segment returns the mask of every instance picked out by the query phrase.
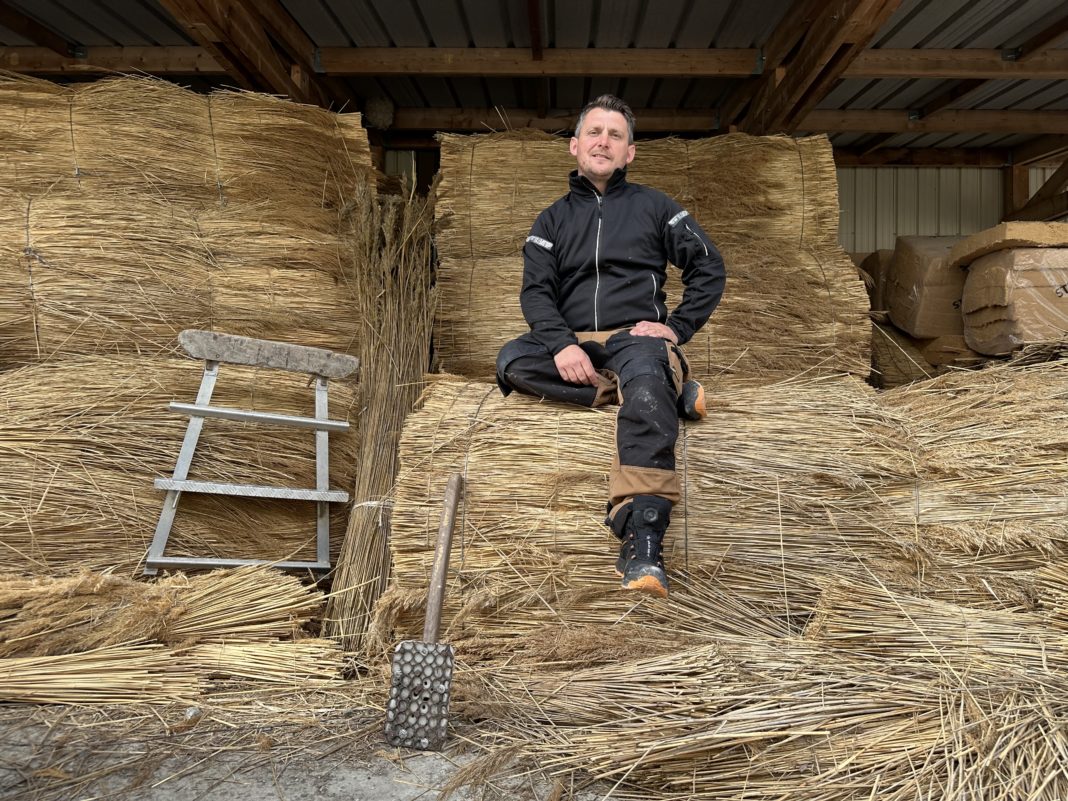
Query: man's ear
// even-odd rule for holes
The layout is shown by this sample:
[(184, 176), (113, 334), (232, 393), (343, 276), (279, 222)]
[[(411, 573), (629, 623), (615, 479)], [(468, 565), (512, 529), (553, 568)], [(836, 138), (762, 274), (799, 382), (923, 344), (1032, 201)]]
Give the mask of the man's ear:
[(578, 140), (576, 137), (572, 137), (570, 141), (569, 149), (572, 156), (578, 156)]
[(629, 144), (627, 152), (627, 158), (626, 162), (628, 165), (632, 162), (635, 157), (636, 153), (636, 148), (634, 144)]

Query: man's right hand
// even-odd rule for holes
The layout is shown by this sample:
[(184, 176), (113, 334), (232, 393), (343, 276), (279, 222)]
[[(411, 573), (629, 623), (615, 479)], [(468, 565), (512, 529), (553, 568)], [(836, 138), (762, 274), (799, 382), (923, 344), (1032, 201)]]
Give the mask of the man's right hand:
[(589, 357), (583, 349), (577, 344), (571, 344), (560, 351), (553, 357), (560, 376), (567, 382), (582, 385), (593, 385), (598, 375)]

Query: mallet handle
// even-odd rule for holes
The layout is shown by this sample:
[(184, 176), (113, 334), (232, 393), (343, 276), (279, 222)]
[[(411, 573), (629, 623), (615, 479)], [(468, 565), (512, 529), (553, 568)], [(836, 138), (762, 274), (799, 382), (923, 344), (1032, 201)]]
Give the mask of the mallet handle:
[(423, 641), (429, 643), (436, 643), (439, 631), (450, 555), (452, 537), (455, 523), (457, 508), (463, 485), (463, 476), (456, 472), (450, 476), (447, 484), (435, 552), (428, 594)]

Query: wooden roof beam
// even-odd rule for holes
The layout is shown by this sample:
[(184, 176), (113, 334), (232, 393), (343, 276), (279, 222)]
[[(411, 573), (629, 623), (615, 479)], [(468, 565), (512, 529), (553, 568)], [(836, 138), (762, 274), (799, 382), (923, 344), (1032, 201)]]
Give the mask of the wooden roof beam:
[(896, 9), (901, 0), (838, 0), (826, 4), (805, 33), (796, 56), (787, 63), (785, 73), (780, 81), (777, 73), (768, 74), (742, 121), (742, 129), (755, 134), (796, 131), (799, 120), (818, 104)]
[[(558, 110), (542, 116), (536, 109), (504, 108), (396, 108), (391, 130), (466, 131), (474, 130), (486, 132), (529, 127), (551, 132), (571, 132), (580, 109)], [(713, 110), (681, 110), (634, 108), (640, 133), (715, 133), (716, 116)]]
[(750, 76), (759, 72), (759, 51), (754, 49), (687, 49), (543, 48), (541, 60), (535, 60), (526, 48), (328, 48), (320, 50), (323, 72), (336, 75), (471, 77), (493, 76), (502, 77), (730, 77)]
[(1047, 221), (1060, 219), (1068, 216), (1068, 192), (1062, 192), (1039, 202), (1030, 202), (1021, 209), (1005, 216), (1005, 220), (1024, 220)]
[(226, 75), (226, 71), (204, 47), (171, 46), (167, 47), (89, 47), (82, 57), (62, 56), (45, 47), (0, 47), (0, 68), (26, 73), (53, 74), (98, 73), (120, 71), (134, 71), (157, 75)]
[(883, 148), (873, 152), (868, 148), (835, 148), (834, 153), (835, 163), (840, 167), (879, 166), (918, 166), (928, 167), (943, 166), (1002, 167), (1011, 164), (1011, 152), (1007, 149), (951, 148)]
[(1015, 79), (1049, 79), (1054, 80), (1068, 78), (1068, 50), (1052, 50), (1040, 53), (1025, 61), (1006, 60), (1002, 50), (982, 49), (920, 49), (869, 49), (859, 54), (845, 72), (845, 77), (867, 79), (894, 78)]
[(1068, 111), (976, 110), (957, 110), (947, 109), (922, 119), (912, 119), (906, 110), (814, 110), (799, 122), (798, 129), (810, 132), (927, 133), (932, 132), (955, 133), (999, 133), (1068, 134)]
[(2, 0), (0, 0), (0, 25), (28, 40), (62, 57), (76, 57), (84, 55), (85, 48), (79, 44), (66, 39), (27, 15)]

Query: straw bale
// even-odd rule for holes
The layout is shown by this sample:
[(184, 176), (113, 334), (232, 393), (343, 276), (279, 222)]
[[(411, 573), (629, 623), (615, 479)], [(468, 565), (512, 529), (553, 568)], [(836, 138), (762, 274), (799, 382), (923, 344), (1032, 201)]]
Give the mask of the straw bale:
[[(868, 375), (871, 337), (867, 295), (853, 265), (837, 243), (837, 191), (833, 160), (826, 140), (732, 135), (697, 141), (665, 140), (641, 143), (630, 177), (672, 194), (691, 211), (721, 249), (728, 267), (728, 290), (712, 321), (685, 348), (696, 378), (738, 385), (770, 383), (805, 372)], [(444, 370), (474, 378), (491, 379), (499, 346), (527, 329), (518, 301), (522, 280), (521, 248), (537, 213), (567, 191), (566, 174), (574, 165), (562, 141), (549, 136), (525, 133), (442, 137), (442, 175), (437, 190), (438, 249), (441, 254), (436, 349)], [(682, 298), (677, 270), (669, 269), (669, 309)]]
[(74, 174), (80, 179), (100, 179), (132, 186), (186, 205), (218, 202), (217, 167), (212, 156), (212, 122), (209, 114), (207, 98), (164, 80), (146, 77), (117, 77), (75, 86), (69, 95), (70, 109), (56, 108), (56, 113), (67, 117), (73, 152)]
[(467, 476), (444, 619), (455, 627), (450, 636), (476, 629), (483, 636), (514, 634), (549, 621), (606, 622), (628, 614), (628, 619), (686, 628), (691, 617), (696, 633), (712, 634), (720, 623), (705, 610), (723, 605), (722, 597), (733, 592), (739, 606), (757, 610), (786, 629), (802, 621), (818, 594), (814, 579), (825, 571), (861, 569), (861, 561), (893, 557), (896, 546), (871, 525), (881, 503), (876, 488), (887, 481), (902, 482), (913, 474), (911, 458), (899, 448), (904, 436), (898, 420), (880, 410), (870, 389), (854, 380), (838, 379), (779, 385), (762, 391), (740, 390), (715, 397), (708, 421), (684, 427), (677, 449), (678, 468), (684, 483), (684, 498), (675, 508), (667, 541), (667, 560), (680, 571), (680, 588), (668, 602), (622, 598), (610, 570), (616, 542), (602, 523), (613, 444), (613, 411), (564, 407), (514, 395), (504, 400), (493, 385), (440, 381), (428, 390), (422, 410), (410, 417), (404, 431), (391, 531), (394, 582), (400, 590), (426, 586), (443, 489), (449, 473), (459, 470)]
[[(823, 136), (798, 139), (783, 136), (753, 137), (743, 133), (698, 140), (665, 139), (638, 143), (637, 156), (627, 171), (631, 180), (657, 188), (685, 205), (717, 244), (738, 238), (779, 238), (796, 249), (837, 249), (837, 180), (829, 141)], [(441, 175), (437, 192), (438, 246), (443, 255), (456, 259), (518, 255), (537, 213), (568, 192), (567, 174), (575, 168), (564, 139), (528, 131), (480, 135), (441, 134)]]
[(0, 129), (5, 133), (0, 139), (0, 188), (28, 192), (41, 192), (57, 180), (75, 176), (70, 117), (70, 89), (50, 82), (12, 73), (0, 72)]
[[(0, 467), (9, 480), (0, 504), (0, 569), (24, 573), (55, 573), (84, 566), (94, 569), (113, 568), (122, 575), (136, 570), (143, 557), (159, 514), (163, 494), (152, 487), (153, 478), (171, 475), (188, 420), (167, 410), (168, 401), (194, 399), (203, 369), (199, 361), (138, 358), (132, 359), (78, 358), (9, 372), (0, 377)], [(189, 495), (182, 500), (167, 553), (274, 559), (307, 555), (314, 549), (314, 505)], [(302, 487), (315, 486), (314, 447), (308, 431), (270, 429), (251, 424), (210, 421), (204, 430), (191, 473), (191, 478)], [(314, 407), (306, 376), (276, 371), (224, 366), (213, 404), (310, 416)], [(331, 437), (331, 483), (347, 489), (355, 479), (357, 435), (354, 430)], [(356, 399), (351, 384), (332, 381), (332, 417), (343, 419), (353, 416)], [(346, 514), (343, 504), (332, 509), (335, 554)]]
[(301, 105), (273, 96), (249, 92), (215, 91), (208, 100), (215, 161), (219, 183), (226, 199), (269, 199), (284, 194), (330, 208), (339, 209), (353, 189), (369, 180), (371, 175), (369, 146), (360, 126), (358, 114), (345, 115), (345, 122), (339, 122), (338, 115), (315, 106)]
[[(722, 249), (729, 267), (728, 290), (711, 320), (684, 348), (693, 376), (715, 388), (721, 383), (730, 387), (771, 383), (805, 373), (847, 372), (865, 377), (869, 371), (872, 334), (863, 286), (845, 253), (822, 253), (784, 249), (778, 241), (736, 241)], [(497, 353), (503, 344), (527, 330), (518, 300), (522, 282), (522, 260), (517, 256), (467, 260), (443, 258), (438, 271), (439, 301), (435, 344), (442, 368), (452, 373), (492, 381)], [(676, 271), (672, 269), (667, 287), (670, 309), (681, 300), (682, 287)]]

